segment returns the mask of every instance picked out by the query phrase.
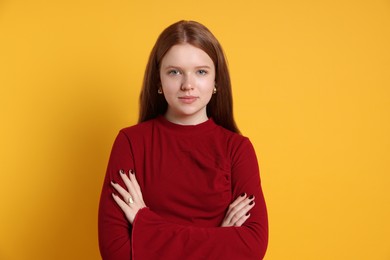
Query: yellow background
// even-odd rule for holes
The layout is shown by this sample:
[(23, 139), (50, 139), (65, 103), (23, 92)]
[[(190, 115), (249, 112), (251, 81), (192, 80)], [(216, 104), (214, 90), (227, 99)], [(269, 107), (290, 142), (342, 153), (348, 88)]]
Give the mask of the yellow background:
[(0, 104), (1, 121), (0, 138), (0, 259), (98, 259), (97, 232), (97, 212), (100, 189), (112, 143), (119, 129), (136, 122), (140, 87), (147, 58), (157, 36), (168, 25), (178, 20), (189, 19), (200, 21), (211, 29), (224, 46), (230, 65), (235, 103), (235, 115), (240, 128), (254, 143), (259, 159), (270, 218), (270, 241), (266, 260), (310, 259), (390, 259), (390, 2), (386, 0), (275, 1), (123, 1), (80, 0), (62, 1), (37, 0), (13, 1), (2, 0), (0, 4)]

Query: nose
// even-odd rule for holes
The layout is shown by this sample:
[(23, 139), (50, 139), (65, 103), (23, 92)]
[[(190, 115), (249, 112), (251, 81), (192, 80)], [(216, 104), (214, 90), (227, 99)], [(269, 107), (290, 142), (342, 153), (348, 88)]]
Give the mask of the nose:
[(194, 86), (193, 80), (191, 79), (190, 75), (186, 75), (183, 79), (180, 89), (183, 91), (193, 90), (194, 89), (193, 85)]

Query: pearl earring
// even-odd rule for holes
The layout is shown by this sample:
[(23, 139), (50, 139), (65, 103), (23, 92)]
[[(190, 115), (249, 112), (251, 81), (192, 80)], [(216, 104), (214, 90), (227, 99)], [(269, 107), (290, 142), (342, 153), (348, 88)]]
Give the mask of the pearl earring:
[(163, 92), (161, 87), (159, 87), (158, 90), (158, 94), (162, 94)]

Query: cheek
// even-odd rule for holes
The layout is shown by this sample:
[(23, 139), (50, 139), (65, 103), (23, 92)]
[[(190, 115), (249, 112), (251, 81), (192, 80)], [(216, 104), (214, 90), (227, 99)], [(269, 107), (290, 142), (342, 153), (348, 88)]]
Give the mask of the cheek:
[(207, 92), (208, 94), (208, 92), (212, 93), (213, 89), (215, 84), (213, 79), (207, 78), (209, 79), (202, 79), (198, 81), (198, 87), (202, 89), (202, 91)]
[(178, 78), (174, 78), (162, 77), (161, 80), (161, 84), (164, 90), (174, 90), (178, 88), (180, 88), (180, 82)]

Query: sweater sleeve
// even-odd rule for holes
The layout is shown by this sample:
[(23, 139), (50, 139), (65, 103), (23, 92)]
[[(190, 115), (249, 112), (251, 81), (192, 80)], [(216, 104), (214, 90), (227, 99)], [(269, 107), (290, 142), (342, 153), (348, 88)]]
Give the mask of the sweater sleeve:
[(100, 200), (98, 218), (98, 227), (99, 247), (101, 255), (104, 260), (127, 260), (131, 259), (131, 237), (132, 227), (127, 220), (124, 214), (116, 204), (111, 195), (114, 191), (109, 181), (113, 180), (125, 187), (123, 182), (118, 173), (120, 169), (128, 170), (129, 169), (134, 169), (134, 162), (129, 141), (124, 133), (120, 132), (117, 137), (113, 145), (109, 161), (105, 178), (103, 184)]
[(260, 184), (259, 170), (255, 153), (252, 145), (247, 138), (243, 141), (232, 155), (235, 158), (232, 167), (232, 186), (233, 198), (237, 198), (239, 194), (245, 192), (249, 195), (254, 195), (256, 205), (252, 208), (250, 218), (240, 227), (222, 227), (204, 228), (192, 226), (185, 226), (168, 222), (151, 209), (145, 208), (139, 211), (133, 224), (133, 231), (132, 235), (133, 243), (132, 247), (134, 259), (208, 259), (262, 259), (266, 251), (268, 240), (268, 227), (266, 207)]

